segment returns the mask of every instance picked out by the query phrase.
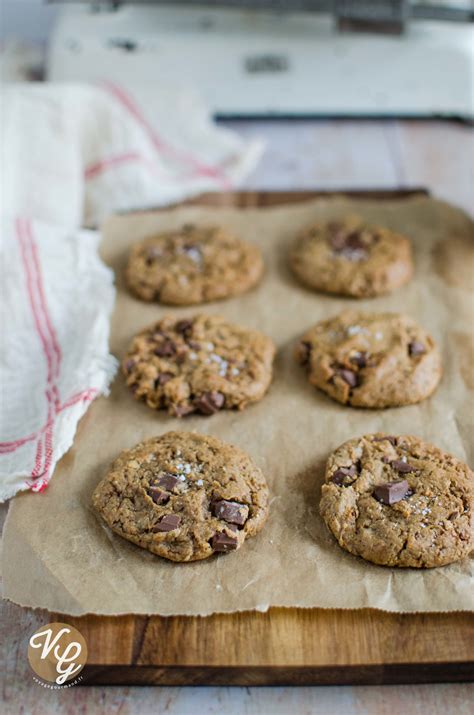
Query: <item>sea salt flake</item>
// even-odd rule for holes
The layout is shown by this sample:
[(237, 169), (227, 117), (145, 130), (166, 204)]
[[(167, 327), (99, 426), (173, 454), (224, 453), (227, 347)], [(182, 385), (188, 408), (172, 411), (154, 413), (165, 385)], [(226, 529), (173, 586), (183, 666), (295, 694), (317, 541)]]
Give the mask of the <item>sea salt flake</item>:
[(196, 485), (199, 486), (203, 486), (204, 483), (202, 479), (198, 479), (196, 482)]
[(202, 259), (202, 256), (200, 252), (197, 248), (190, 248), (185, 251), (187, 256), (194, 262), (197, 263), (201, 263)]
[(363, 330), (361, 326), (357, 325), (352, 325), (354, 326), (348, 326), (346, 330), (347, 334), (351, 336), (359, 334)]
[(380, 341), (381, 340), (383, 339), (383, 333), (379, 331), (377, 331), (374, 336), (376, 340)]

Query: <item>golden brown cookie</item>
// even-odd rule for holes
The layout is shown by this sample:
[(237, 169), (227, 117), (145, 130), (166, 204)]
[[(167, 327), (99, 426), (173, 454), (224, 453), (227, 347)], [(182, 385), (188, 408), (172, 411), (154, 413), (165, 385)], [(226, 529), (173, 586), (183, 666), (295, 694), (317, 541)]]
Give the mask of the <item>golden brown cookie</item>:
[(148, 406), (154, 409), (167, 409), (170, 414), (179, 417), (193, 413), (211, 415), (223, 409), (243, 409), (249, 404), (260, 400), (270, 386), (275, 346), (270, 339), (259, 332), (232, 324), (217, 316), (197, 315), (185, 319), (168, 316), (142, 331), (134, 338), (122, 363), (122, 368), (128, 385), (136, 399), (145, 401)]
[(181, 229), (151, 236), (135, 244), (131, 250), (126, 271), (126, 281), (132, 292), (143, 300), (175, 305), (191, 305), (231, 297), (247, 291), (258, 283), (263, 273), (263, 260), (259, 249), (254, 245), (237, 237), (220, 227), (202, 227), (187, 223)]
[(179, 562), (205, 559), (215, 553), (221, 554), (239, 549), (247, 537), (253, 536), (262, 529), (268, 514), (268, 487), (261, 471), (244, 452), (213, 437), (193, 433), (171, 432), (141, 443), (119, 455), (95, 490), (92, 497), (93, 506), (111, 529), (124, 538), (164, 558)]
[(347, 218), (323, 224), (316, 224), (308, 227), (298, 234), (290, 250), (290, 264), (295, 274), (303, 284), (318, 291), (361, 298), (376, 296), (390, 292), (409, 281), (413, 273), (413, 261), (410, 241), (404, 236), (386, 228), (367, 225), (358, 217)]
[(325, 483), (322, 488), (320, 506), (321, 516), (343, 549), (374, 563), (387, 566), (428, 568), (445, 565), (467, 557), (474, 548), (474, 475), (465, 463), (414, 436), (394, 436), (378, 433), (349, 440), (333, 452), (327, 462)]
[(296, 358), (307, 370), (309, 382), (317, 387), (339, 402), (355, 407), (383, 408), (417, 403), (431, 395), (439, 383), (442, 372), (440, 353), (431, 336), (412, 319), (406, 316), (394, 313), (367, 313), (352, 311), (346, 311), (335, 317), (318, 323), (304, 334), (296, 347)]

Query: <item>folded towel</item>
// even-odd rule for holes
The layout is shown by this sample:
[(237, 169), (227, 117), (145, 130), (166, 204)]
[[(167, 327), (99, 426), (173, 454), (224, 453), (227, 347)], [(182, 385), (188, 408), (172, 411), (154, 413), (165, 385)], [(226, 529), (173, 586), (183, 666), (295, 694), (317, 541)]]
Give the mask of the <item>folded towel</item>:
[(195, 93), (153, 88), (127, 88), (109, 84), (101, 86), (17, 83), (2, 88), (1, 201), (2, 246), (1, 259), (3, 298), (0, 306), (3, 330), (0, 360), (2, 395), (0, 438), (0, 502), (27, 488), (40, 492), (47, 484), (59, 459), (71, 447), (78, 422), (96, 396), (106, 393), (117, 363), (108, 350), (109, 322), (114, 300), (113, 275), (98, 258), (99, 233), (79, 228), (98, 225), (112, 212), (164, 205), (208, 190), (226, 190), (237, 186), (258, 161), (262, 150), (261, 142), (246, 143), (230, 132), (214, 125)]

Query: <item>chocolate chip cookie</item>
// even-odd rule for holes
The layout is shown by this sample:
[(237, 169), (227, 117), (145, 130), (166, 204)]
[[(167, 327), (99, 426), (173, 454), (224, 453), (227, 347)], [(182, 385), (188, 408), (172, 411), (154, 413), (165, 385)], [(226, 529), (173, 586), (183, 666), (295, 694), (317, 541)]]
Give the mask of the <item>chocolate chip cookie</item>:
[(145, 329), (135, 336), (122, 363), (122, 367), (126, 382), (136, 399), (145, 401), (148, 406), (154, 409), (167, 409), (170, 414), (179, 417), (193, 413), (209, 416), (223, 409), (243, 409), (249, 404), (260, 400), (268, 389), (272, 378), (272, 365), (276, 347), (269, 338), (256, 331), (232, 324), (217, 316), (197, 315), (186, 319), (168, 316)]
[(431, 336), (410, 317), (392, 313), (368, 313), (352, 311), (345, 311), (336, 317), (320, 322), (304, 334), (296, 347), (296, 359), (307, 368), (308, 381), (342, 404), (359, 407), (380, 408), (407, 405), (419, 402), (432, 394), (440, 380), (442, 372), (440, 353)]
[(290, 252), (290, 264), (295, 274), (303, 284), (318, 291), (361, 298), (376, 296), (390, 292), (409, 281), (413, 273), (413, 264), (411, 244), (408, 238), (386, 228), (367, 225), (358, 217), (350, 217), (324, 224), (315, 224), (304, 229), (296, 238)]
[(214, 554), (223, 554), (240, 548), (247, 537), (253, 536), (262, 529), (268, 514), (268, 487), (261, 471), (244, 452), (215, 438), (194, 433), (170, 432), (162, 436), (147, 440), (120, 454), (112, 464), (108, 473), (95, 489), (92, 499), (93, 505), (107, 525), (116, 533), (141, 547), (169, 560), (180, 562), (202, 560)]
[(257, 284), (263, 274), (263, 262), (260, 250), (256, 246), (233, 235), (222, 227), (203, 227), (187, 224), (180, 229), (149, 237), (135, 244), (130, 253), (126, 273), (126, 281), (131, 291), (142, 300), (159, 302), (174, 305), (191, 305), (230, 297), (243, 293)]
[(394, 436), (378, 433), (349, 440), (333, 452), (327, 462), (325, 483), (322, 488), (320, 511), (322, 517), (342, 548), (369, 561), (382, 565), (402, 567), (428, 568), (445, 565), (468, 556), (474, 548), (474, 474), (463, 462), (414, 436)]

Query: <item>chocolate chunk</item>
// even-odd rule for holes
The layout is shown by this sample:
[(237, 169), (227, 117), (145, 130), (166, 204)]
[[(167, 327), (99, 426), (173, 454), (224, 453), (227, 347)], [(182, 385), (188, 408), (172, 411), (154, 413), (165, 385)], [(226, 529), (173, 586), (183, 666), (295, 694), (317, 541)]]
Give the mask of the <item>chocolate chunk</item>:
[(163, 516), (159, 523), (154, 526), (153, 531), (156, 532), (167, 532), (171, 531), (175, 529), (180, 525), (181, 519), (178, 515), (174, 514), (170, 514)]
[(408, 482), (405, 480), (399, 480), (401, 481), (392, 482), (380, 485), (374, 489), (373, 496), (380, 502), (387, 505), (391, 505), (403, 499), (408, 494), (409, 490)]
[(353, 230), (346, 238), (345, 243), (345, 247), (354, 250), (365, 249), (366, 245), (363, 241), (359, 232)]
[(352, 477), (356, 475), (358, 471), (357, 466), (354, 464), (349, 467), (342, 467), (337, 469), (331, 477), (331, 481), (337, 485), (343, 485), (346, 477)]
[(408, 347), (408, 351), (410, 356), (416, 356), (424, 354), (426, 352), (426, 348), (425, 347), (421, 342), (414, 340), (409, 343)]
[(420, 468), (410, 464), (402, 460), (395, 460), (390, 462), (392, 468), (401, 473), (406, 473), (420, 471)]
[(238, 538), (230, 536), (224, 532), (221, 532), (214, 534), (211, 540), (211, 545), (214, 551), (219, 552), (226, 552), (231, 551), (237, 549), (238, 543)]
[(175, 326), (175, 330), (179, 333), (185, 336), (189, 336), (192, 331), (193, 326), (193, 322), (188, 319), (182, 319), (177, 322)]
[(224, 406), (224, 396), (222, 393), (215, 391), (211, 391), (205, 393), (196, 399), (194, 403), (199, 412), (205, 415), (211, 415), (219, 411)]
[(170, 491), (175, 487), (179, 480), (176, 475), (170, 473), (166, 473), (161, 477), (157, 480), (156, 485)]
[(248, 517), (248, 507), (242, 504), (235, 502), (223, 500), (220, 500), (213, 503), (212, 508), (214, 516), (231, 524), (244, 525)]
[(155, 355), (162, 357), (168, 357), (174, 355), (176, 351), (176, 346), (174, 342), (170, 340), (166, 340), (156, 347), (154, 351)]
[(358, 367), (363, 368), (367, 366), (368, 359), (369, 355), (367, 352), (358, 352), (358, 353), (350, 357), (350, 362), (355, 363)]
[(148, 494), (156, 504), (164, 504), (169, 501), (170, 495), (165, 491), (156, 486), (151, 486), (147, 491)]
[(135, 360), (133, 359), (129, 359), (125, 362), (124, 367), (125, 371), (128, 373), (130, 373), (135, 365)]
[(382, 458), (382, 462), (386, 464), (390, 464), (392, 460), (391, 459), (391, 458), (387, 456), (383, 456)]
[(381, 437), (374, 437), (373, 441), (377, 442), (380, 441), (388, 441), (394, 446), (398, 445), (397, 444), (397, 438), (394, 436), (389, 435), (385, 435)]
[(188, 404), (181, 404), (183, 405), (178, 405), (174, 406), (173, 411), (174, 415), (179, 418), (187, 415), (192, 413), (196, 410), (195, 409), (192, 405)]
[(172, 373), (168, 372), (163, 372), (162, 374), (161, 372), (155, 382), (155, 385), (163, 386), (164, 385), (170, 380), (174, 377)]
[(340, 377), (352, 388), (359, 386), (359, 380), (357, 375), (354, 371), (344, 368), (340, 368), (337, 372)]
[(299, 359), (301, 364), (304, 365), (308, 364), (310, 358), (311, 350), (311, 344), (306, 341), (300, 341), (298, 348), (298, 353)]

